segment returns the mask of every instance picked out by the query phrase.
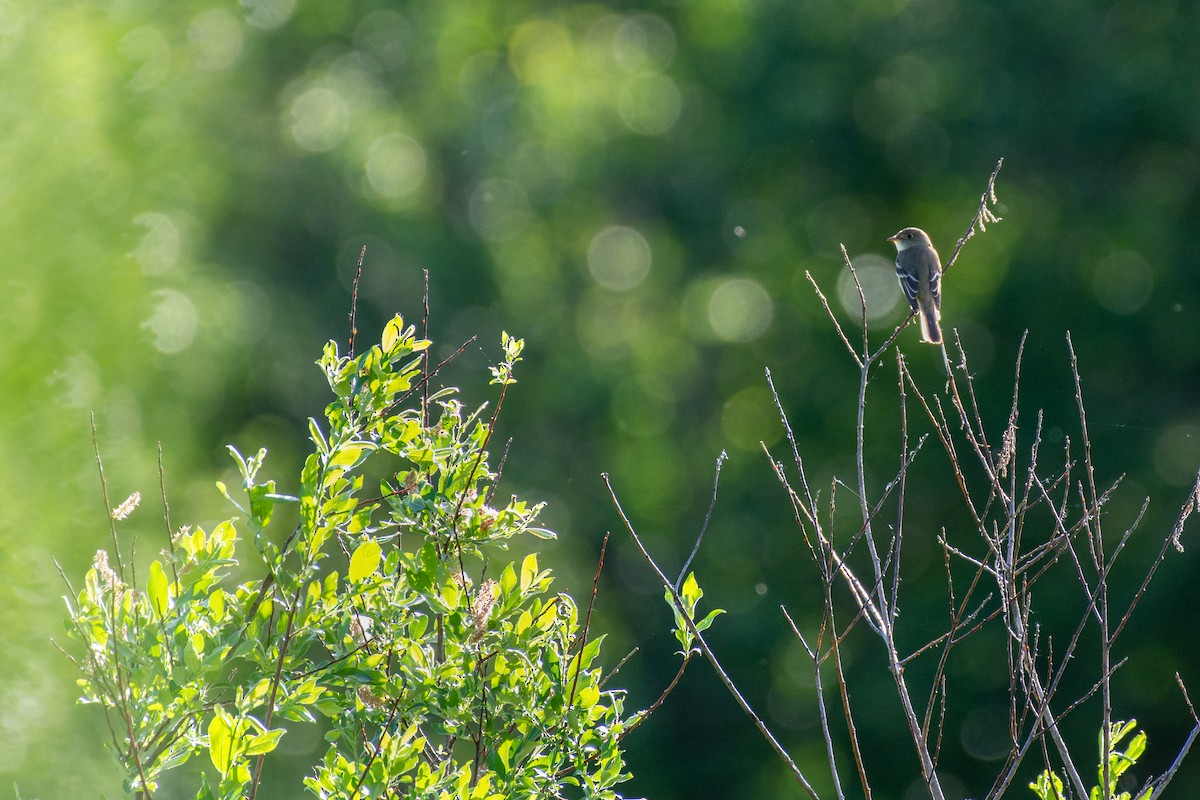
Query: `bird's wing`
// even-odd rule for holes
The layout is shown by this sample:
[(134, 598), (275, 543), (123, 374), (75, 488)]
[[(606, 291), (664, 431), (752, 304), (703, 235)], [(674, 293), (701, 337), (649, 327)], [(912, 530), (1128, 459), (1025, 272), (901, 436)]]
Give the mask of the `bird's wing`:
[(940, 286), (941, 278), (940, 260), (935, 253), (932, 253), (933, 264), (930, 273), (930, 289), (933, 299), (935, 308), (940, 310), (941, 296)]
[(920, 283), (917, 271), (904, 263), (905, 260), (898, 257), (896, 261), (896, 272), (900, 285), (905, 296), (915, 310), (916, 308), (916, 299), (920, 289)]

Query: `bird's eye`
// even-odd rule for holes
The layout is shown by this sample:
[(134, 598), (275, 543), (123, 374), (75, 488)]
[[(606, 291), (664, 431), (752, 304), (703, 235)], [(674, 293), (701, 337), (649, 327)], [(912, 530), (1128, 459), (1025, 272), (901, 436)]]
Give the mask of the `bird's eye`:
[(906, 235), (906, 239), (912, 239), (913, 237), (914, 236), (910, 233), (909, 233), (907, 234)]

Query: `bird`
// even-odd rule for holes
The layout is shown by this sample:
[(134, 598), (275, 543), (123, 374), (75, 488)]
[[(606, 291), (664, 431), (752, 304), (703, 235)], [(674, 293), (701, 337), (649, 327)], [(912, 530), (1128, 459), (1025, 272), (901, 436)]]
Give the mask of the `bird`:
[(941, 270), (940, 259), (927, 233), (917, 227), (907, 227), (887, 239), (897, 248), (896, 271), (900, 286), (911, 307), (921, 317), (922, 341), (934, 344), (941, 344), (940, 314), (941, 294), (940, 288)]

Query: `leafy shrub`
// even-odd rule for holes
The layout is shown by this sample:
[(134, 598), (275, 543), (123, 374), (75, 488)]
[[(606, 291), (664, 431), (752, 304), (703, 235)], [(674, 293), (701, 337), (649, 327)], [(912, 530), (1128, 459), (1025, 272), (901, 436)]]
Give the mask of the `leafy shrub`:
[[(495, 568), (510, 541), (522, 535), (554, 536), (535, 525), (541, 505), (495, 500), (497, 475), (489, 464), (487, 444), (524, 342), (503, 336), (504, 360), (491, 370), (501, 395), (489, 420), (481, 407), (468, 414), (452, 389), (429, 393), (428, 343), (397, 315), (385, 328), (380, 344), (357, 356), (343, 355), (329, 342), (319, 363), (336, 398), (325, 410), (324, 425), (310, 422), (313, 451), (304, 464), (296, 496), (280, 494), (274, 481), (261, 478), (265, 450), (247, 458), (231, 448), (243, 478), (243, 500), (221, 487), (243, 515), (206, 529), (172, 530), (170, 545), (149, 567), (142, 587), (122, 557), (115, 525), (130, 509), (114, 511), (112, 553), (99, 551), (81, 589), (69, 598), (71, 636), (82, 645), (82, 700), (103, 706), (129, 791), (150, 799), (171, 769), (206, 754), (197, 800), (257, 796), (264, 764), (291, 724), (326, 721), (328, 748), (303, 785), (315, 797), (489, 798), (547, 796), (617, 798), (613, 787), (627, 778), (620, 742), (643, 714), (626, 715), (622, 690), (605, 689), (597, 662), (601, 638), (589, 640), (574, 599), (551, 591), (552, 576), (533, 553)], [(247, 534), (267, 566), (265, 577), (233, 585), (233, 571)], [(285, 506), (295, 506), (298, 522), (287, 537), (275, 535)], [(383, 474), (377, 490), (365, 490), (369, 474)]]

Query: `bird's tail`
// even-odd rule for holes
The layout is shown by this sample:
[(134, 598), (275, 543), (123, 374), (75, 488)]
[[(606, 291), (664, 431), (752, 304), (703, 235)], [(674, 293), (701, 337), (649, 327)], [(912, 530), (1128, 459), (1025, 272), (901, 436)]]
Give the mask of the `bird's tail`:
[(940, 310), (935, 303), (921, 300), (919, 298), (919, 314), (923, 341), (933, 344), (939, 344), (943, 341), (940, 326)]

